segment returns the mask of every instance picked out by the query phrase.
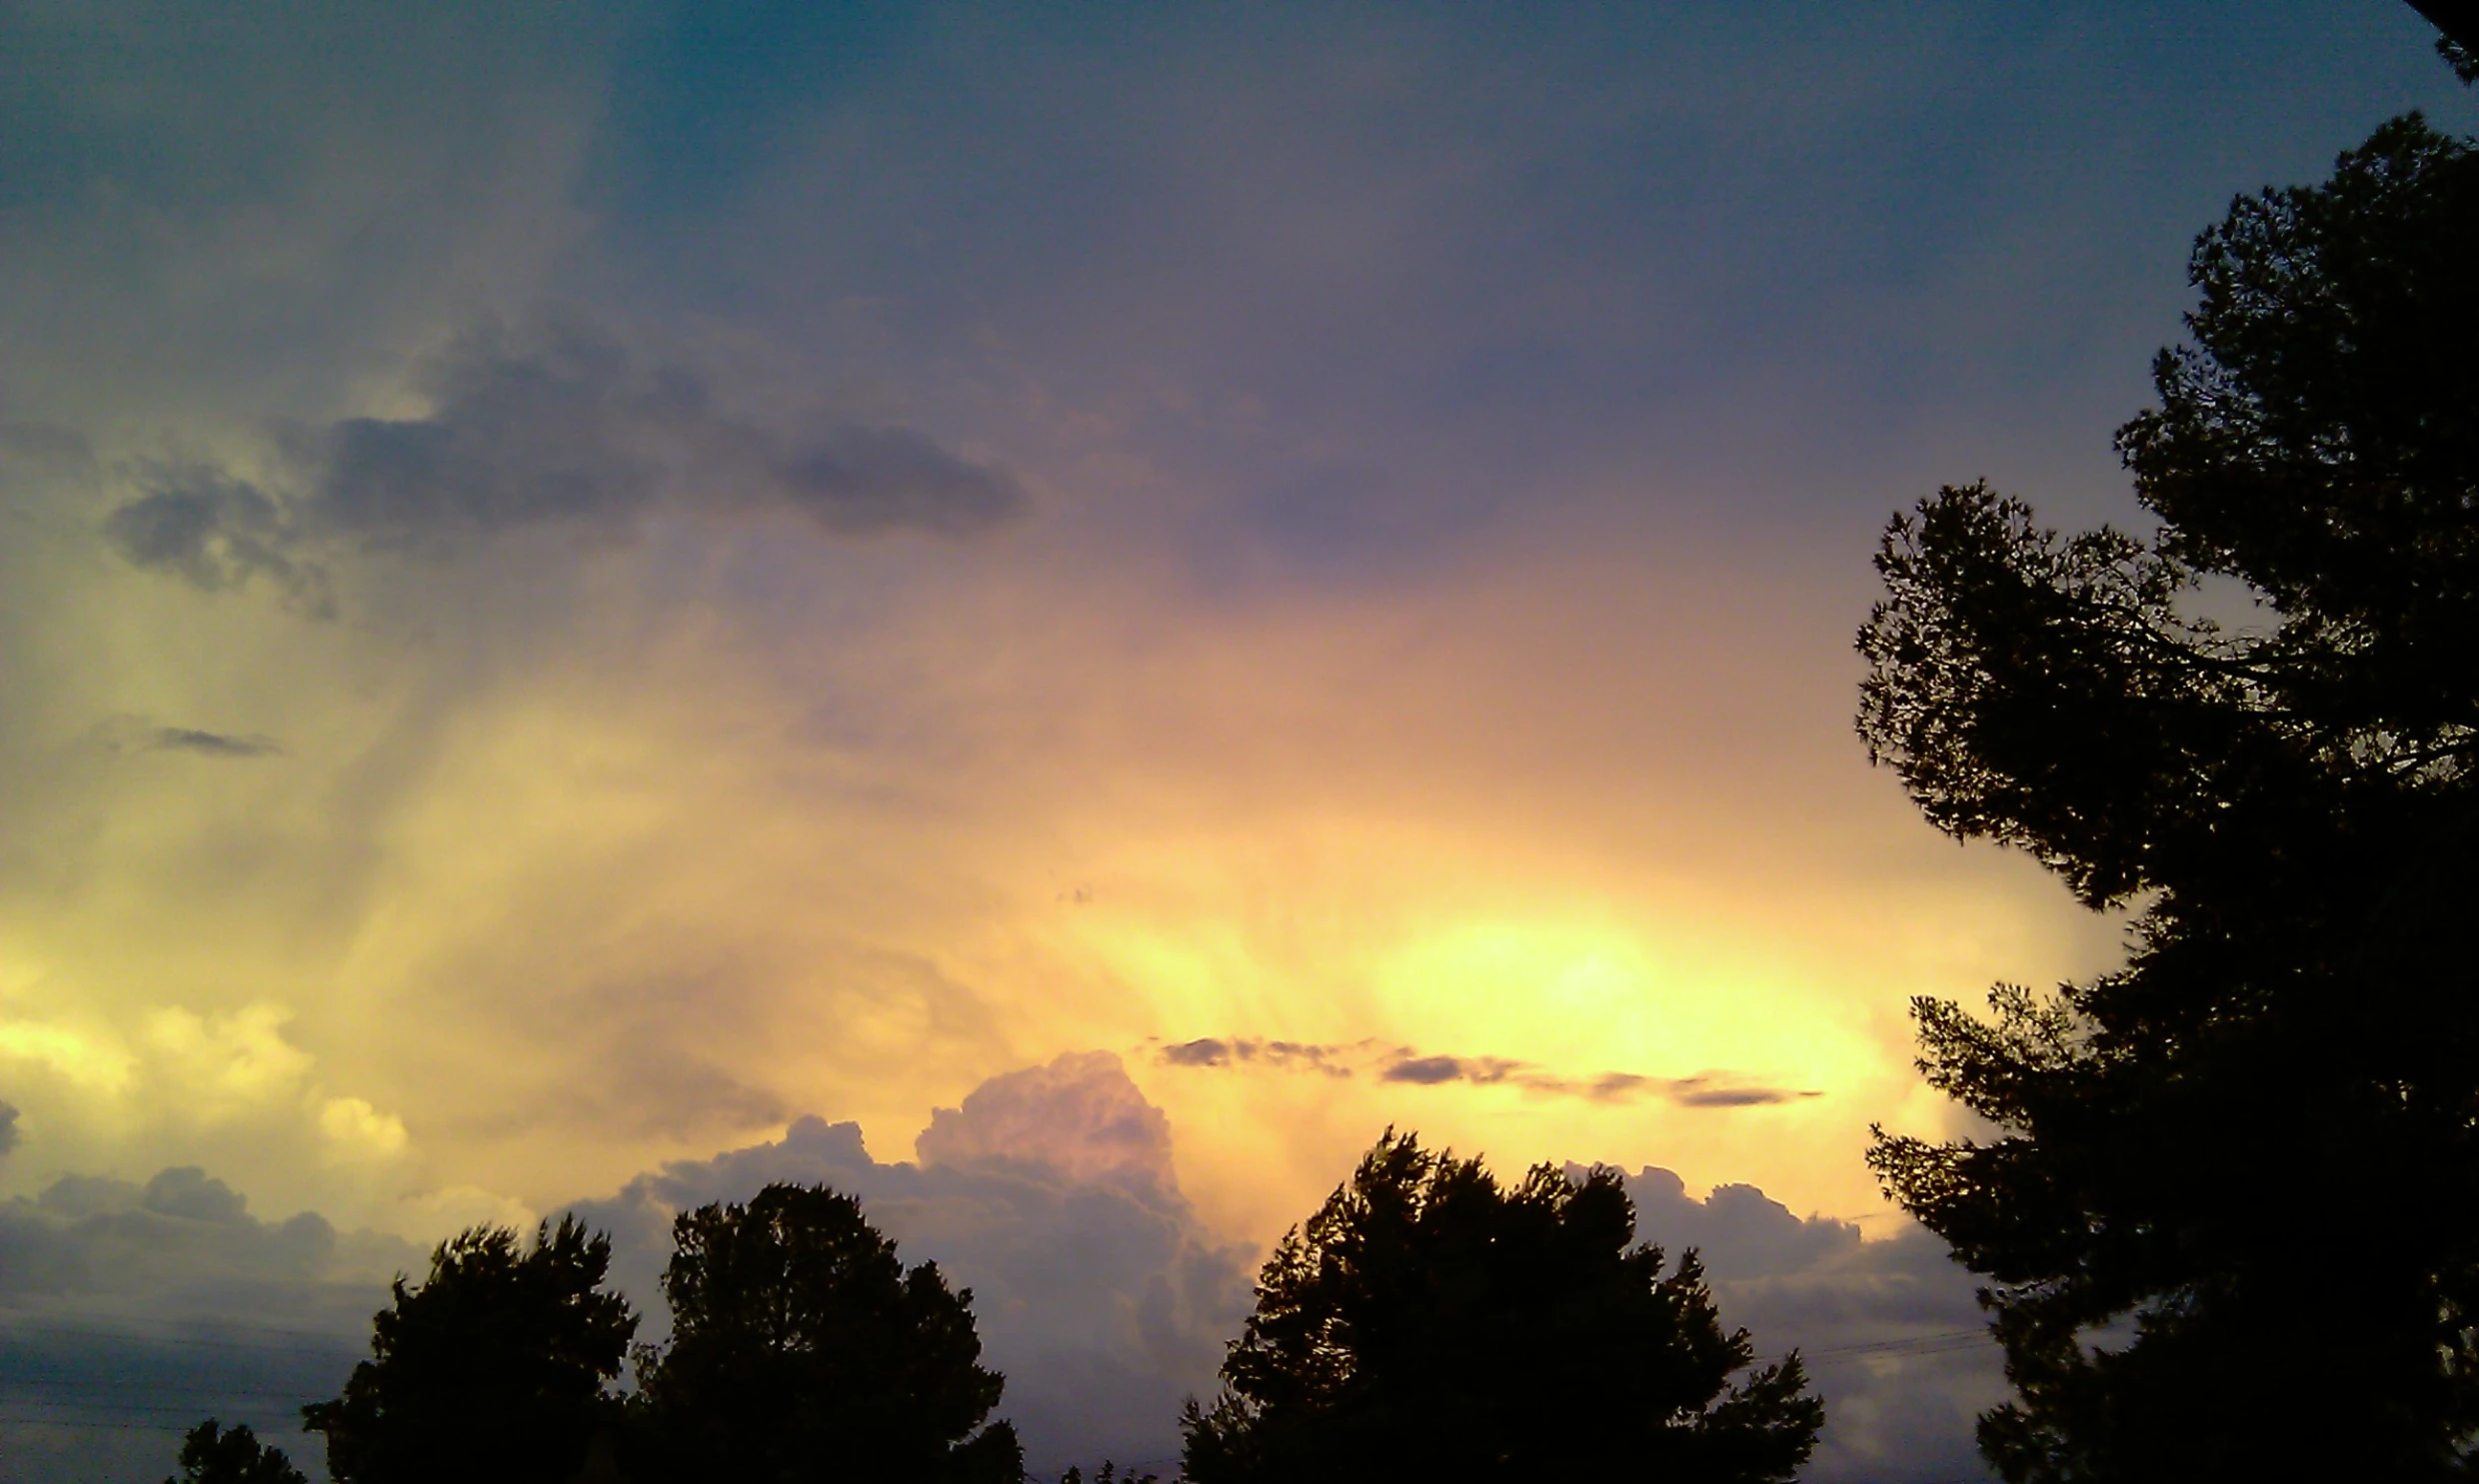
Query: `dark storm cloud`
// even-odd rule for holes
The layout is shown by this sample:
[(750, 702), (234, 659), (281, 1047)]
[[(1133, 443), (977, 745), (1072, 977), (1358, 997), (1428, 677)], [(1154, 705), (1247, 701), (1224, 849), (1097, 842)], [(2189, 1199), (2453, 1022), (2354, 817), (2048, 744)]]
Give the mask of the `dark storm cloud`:
[(552, 526), (603, 539), (623, 539), (658, 508), (716, 513), (791, 510), (836, 536), (863, 537), (906, 529), (960, 537), (1003, 522), (1025, 504), (1025, 490), (1009, 469), (960, 457), (913, 429), (831, 424), (793, 433), (743, 420), (721, 409), (703, 378), (678, 366), (649, 362), (593, 327), (567, 321), (523, 337), (494, 327), (465, 334), (425, 363), (413, 383), (431, 411), (413, 419), (355, 418), (277, 432), (276, 477), (257, 483), (210, 464), (141, 469), (135, 495), (106, 516), (104, 535), (131, 564), (173, 573), (208, 591), (239, 586), (262, 574), (313, 605), (324, 600), (322, 560), (341, 550), (444, 557), (503, 532)]
[(17, 1124), (20, 1113), (14, 1105), (0, 1100), (0, 1159), (5, 1159), (18, 1145), (22, 1136)]
[(1578, 1097), (1597, 1102), (1622, 1102), (1641, 1097), (1660, 1097), (1687, 1108), (1735, 1108), (1777, 1104), (1820, 1096), (1819, 1092), (1743, 1083), (1711, 1074), (1682, 1078), (1657, 1078), (1630, 1072), (1610, 1072), (1587, 1078), (1563, 1077), (1521, 1060), (1490, 1055), (1424, 1054), (1410, 1046), (1385, 1046), (1373, 1040), (1325, 1045), (1232, 1037), (1204, 1038), (1157, 1047), (1153, 1055), (1165, 1065), (1201, 1069), (1231, 1069), (1252, 1064), (1314, 1070), (1336, 1077), (1353, 1076), (1354, 1064), (1374, 1070), (1377, 1081), (1422, 1086), (1465, 1084), (1479, 1086), (1509, 1085), (1537, 1095)]

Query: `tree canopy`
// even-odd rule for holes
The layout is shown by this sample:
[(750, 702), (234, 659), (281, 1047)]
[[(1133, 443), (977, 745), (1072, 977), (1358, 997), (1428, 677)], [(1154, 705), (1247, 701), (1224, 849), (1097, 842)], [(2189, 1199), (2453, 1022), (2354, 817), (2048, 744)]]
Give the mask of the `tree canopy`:
[(1888, 591), (1862, 632), (1861, 734), (1939, 828), (2027, 849), (2090, 904), (2136, 914), (2124, 967), (2048, 994), (2001, 985), (1984, 1020), (1949, 1002), (1918, 1000), (1923, 1071), (1995, 1130), (1946, 1143), (1880, 1135), (1870, 1158), (1897, 1199), (1984, 1276), (2018, 1399), (1982, 1420), (1982, 1446), (2010, 1480), (2453, 1476), (2479, 1418), (2479, 153), (2411, 115), (2384, 125), (2322, 184), (2241, 197), (2194, 248), (2191, 343), (2156, 360), (2157, 405), (2120, 430), (2118, 443), (2156, 531), (2058, 534), (1984, 484), (1947, 488), (1890, 527), (1876, 563)]
[(774, 1183), (746, 1203), (712, 1203), (675, 1218), (676, 1249), (662, 1280), (675, 1325), (669, 1344), (640, 1361), (641, 1392), (663, 1468), (684, 1478), (781, 1481), (879, 1477), (960, 1484), (1015, 1484), (1023, 1475), (1022, 1451), (1011, 1423), (985, 1423), (1003, 1393), (1003, 1377), (982, 1366), (969, 1290), (952, 1291), (934, 1262), (905, 1269), (893, 1243), (867, 1222), (856, 1199), (823, 1187)]
[(1744, 1330), (1724, 1334), (1693, 1251), (1666, 1276), (1661, 1248), (1634, 1244), (1634, 1209), (1614, 1172), (1598, 1168), (1579, 1184), (1545, 1164), (1503, 1189), (1477, 1159), (1457, 1160), (1389, 1130), (1305, 1225), (1288, 1232), (1261, 1271), (1256, 1308), (1221, 1370), (1227, 1388), (1210, 1410), (1191, 1402), (1185, 1419), (1185, 1478), (1203, 1484), (1371, 1479), (1760, 1481), (1789, 1478), (1811, 1450), (1823, 1416), (1795, 1355), (1749, 1372), (1753, 1346)]
[(306, 1478), (280, 1449), (261, 1443), (246, 1423), (223, 1428), (216, 1419), (208, 1418), (187, 1432), (177, 1460), (181, 1470), (177, 1480), (167, 1479), (164, 1484), (309, 1484)]
[(472, 1228), (435, 1249), (428, 1278), (418, 1288), (396, 1279), (391, 1307), (375, 1315), (372, 1358), (357, 1364), (339, 1398), (304, 1408), (305, 1429), (326, 1434), (330, 1474), (341, 1484), (425, 1484), (444, 1479), (565, 1482), (579, 1468), (597, 1431), (616, 1422), (618, 1402), (604, 1387), (618, 1376), (638, 1321), (624, 1298), (602, 1289), (611, 1256), (609, 1239), (568, 1217), (540, 1226), (530, 1244), (504, 1226)]

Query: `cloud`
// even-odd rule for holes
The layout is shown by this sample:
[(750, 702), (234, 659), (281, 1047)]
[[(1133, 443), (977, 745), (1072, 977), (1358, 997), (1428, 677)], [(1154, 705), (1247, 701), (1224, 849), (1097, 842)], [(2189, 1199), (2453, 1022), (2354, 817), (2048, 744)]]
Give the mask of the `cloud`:
[(583, 1202), (572, 1209), (615, 1235), (617, 1280), (650, 1312), (648, 1337), (663, 1332), (656, 1279), (669, 1252), (672, 1213), (712, 1200), (745, 1199), (773, 1180), (824, 1183), (862, 1198), (872, 1220), (900, 1242), (906, 1261), (936, 1260), (953, 1281), (971, 1288), (988, 1361), (1009, 1377), (1000, 1412), (1015, 1419), (1039, 1467), (1101, 1456), (1161, 1458), (1176, 1450), (1176, 1414), (1185, 1395), (1211, 1391), (1225, 1341), (1236, 1334), (1248, 1305), (1252, 1256), (1206, 1231), (1172, 1177), (1169, 1126), (1110, 1053), (1095, 1051), (993, 1077), (952, 1109), (941, 1109), (917, 1142), (918, 1162), (880, 1162), (867, 1150), (858, 1124), (803, 1117), (779, 1139), (661, 1168), (635, 1178), (609, 1199)]
[[(53, 1316), (101, 1312), (141, 1314), (161, 1319), (201, 1315), (295, 1319), (354, 1312), (392, 1272), (417, 1264), (421, 1250), (399, 1238), (368, 1232), (344, 1235), (316, 1211), (269, 1223), (250, 1213), (246, 1197), (197, 1166), (163, 1168), (143, 1184), (102, 1175), (62, 1174), (36, 1194), (0, 1201), (0, 1303)], [(344, 1301), (321, 1285), (351, 1289)]]
[(283, 749), (273, 739), (262, 736), (233, 737), (200, 730), (167, 727), (158, 729), (149, 748), (156, 750), (183, 750), (210, 756), (243, 758), (279, 755)]
[(323, 615), (333, 609), (324, 570), (292, 555), (298, 537), (283, 505), (259, 488), (211, 465), (143, 465), (136, 480), (140, 494), (111, 511), (102, 525), (105, 543), (133, 565), (170, 572), (209, 592), (241, 587), (257, 577), (268, 577), (294, 604)]
[(810, 442), (773, 471), (784, 500), (834, 532), (859, 535), (903, 528), (962, 535), (999, 522), (1023, 504), (1024, 493), (1013, 475), (1005, 470), (963, 460), (916, 432), (901, 428), (846, 427)]
[(1215, 1038), (1202, 1038), (1165, 1047), (1158, 1054), (1165, 1064), (1179, 1066), (1218, 1067), (1230, 1064), (1233, 1053), (1231, 1043)]
[(89, 741), (108, 752), (122, 755), (146, 752), (173, 751), (219, 758), (248, 759), (283, 755), (285, 749), (278, 740), (262, 734), (230, 734), (196, 728), (165, 725), (141, 714), (119, 714), (102, 720), (89, 731)]
[(831, 534), (855, 538), (908, 529), (958, 537), (1004, 522), (1025, 504), (1024, 488), (1008, 468), (959, 456), (913, 429), (829, 423), (792, 431), (758, 425), (722, 410), (703, 378), (678, 365), (647, 362), (599, 328), (565, 319), (523, 336), (492, 325), (464, 333), (416, 367), (410, 386), (430, 410), (412, 418), (356, 417), (277, 430), (271, 478), (252, 482), (214, 464), (145, 465), (137, 471), (138, 494), (105, 517), (106, 541), (132, 565), (171, 573), (212, 592), (268, 577), (301, 605), (328, 609), (325, 562), (344, 550), (443, 557), (504, 532), (551, 526), (600, 540), (625, 539), (656, 509), (715, 512), (792, 510)]
[[(2005, 1395), (2000, 1358), (1975, 1300), (1976, 1280), (1952, 1261), (1943, 1242), (1907, 1223), (1890, 1239), (1864, 1240), (1856, 1224), (1823, 1216), (1800, 1217), (1753, 1185), (1717, 1184), (1699, 1201), (1672, 1170), (1648, 1165), (1623, 1178), (1637, 1211), (1637, 1239), (1663, 1246), (1673, 1257), (1690, 1246), (1702, 1255), (1725, 1324), (1747, 1328), (1761, 1357), (1800, 1349), (1815, 1388), (1827, 1401), (1827, 1424), (1816, 1455), (1801, 1477), (1816, 1481), (1937, 1481), (1987, 1477), (1973, 1442), (1974, 1418)], [(1585, 1167), (1569, 1164), (1569, 1177), (1581, 1178)]]
[(1381, 1073), (1381, 1080), (1429, 1085), (1466, 1079), (1465, 1067), (1460, 1059), (1450, 1056), (1428, 1056), (1424, 1057), (1406, 1057), (1395, 1061)]
[[(242, 1194), (197, 1166), (175, 1166), (139, 1183), (101, 1175), (61, 1175), (35, 1195), (0, 1201), (0, 1420), (13, 1479), (77, 1480), (160, 1476), (178, 1430), (209, 1414), (249, 1423), (293, 1449), (301, 1403), (334, 1394), (368, 1343), (370, 1316), (385, 1303), (388, 1277), (425, 1268), (423, 1251), (401, 1239), (365, 1231), (344, 1233), (314, 1211), (271, 1222), (252, 1215)], [(47, 1444), (63, 1436), (76, 1442), (74, 1453), (46, 1461)]]
[(959, 1109), (939, 1108), (915, 1144), (923, 1163), (968, 1168), (996, 1162), (1034, 1164), (1078, 1182), (1123, 1183), (1133, 1180), (1169, 1189), (1176, 1187), (1169, 1120), (1128, 1078), (1119, 1057), (1107, 1051), (1064, 1054), (1049, 1065), (1030, 1067), (989, 1079), (967, 1096)]
[[(921, 1133), (914, 1162), (880, 1162), (856, 1123), (802, 1117), (781, 1138), (662, 1166), (571, 1209), (615, 1238), (614, 1280), (645, 1313), (644, 1339), (659, 1340), (667, 1327), (658, 1284), (674, 1213), (709, 1201), (744, 1199), (774, 1180), (823, 1183), (856, 1195), (912, 1262), (933, 1260), (973, 1296), (988, 1361), (1009, 1377), (1001, 1411), (1019, 1423), (1037, 1469), (1103, 1456), (1159, 1461), (1177, 1453), (1176, 1414), (1185, 1395), (1211, 1393), (1225, 1346), (1245, 1318), (1255, 1254), (1208, 1231), (1175, 1183), (1171, 1126), (1109, 1052), (1084, 1052), (990, 1078)], [(173, 1166), (140, 1183), (96, 1175), (63, 1175), (35, 1195), (0, 1203), (0, 1396), (13, 1414), (126, 1423), (134, 1406), (126, 1379), (139, 1376), (201, 1414), (227, 1387), (235, 1415), (283, 1423), (297, 1402), (332, 1392), (363, 1343), (386, 1276), (424, 1270), (424, 1251), (396, 1237), (341, 1232), (316, 1212), (261, 1221), (238, 1190), (197, 1166)], [(1726, 1323), (1747, 1326), (1763, 1355), (1800, 1347), (1830, 1410), (1813, 1480), (1924, 1480), (1976, 1476), (1970, 1420), (2002, 1391), (1993, 1348), (1982, 1338), (1970, 1280), (1923, 1231), (1867, 1242), (1851, 1222), (1795, 1215), (1752, 1185), (1724, 1184), (1695, 1199), (1675, 1173), (1649, 1165), (1623, 1177), (1638, 1211), (1638, 1239), (1702, 1253)], [(467, 1191), (473, 1219), (525, 1221), (527, 1214)], [(66, 1378), (57, 1390), (10, 1388), (8, 1376)]]
[(1204, 1038), (1159, 1048), (1156, 1056), (1166, 1065), (1194, 1067), (1222, 1067), (1258, 1061), (1270, 1067), (1314, 1070), (1333, 1077), (1348, 1078), (1354, 1073), (1343, 1058), (1374, 1045), (1373, 1040), (1344, 1045), (1325, 1045), (1277, 1040)]
[(1719, 1108), (1768, 1105), (1821, 1096), (1818, 1091), (1788, 1089), (1773, 1087), (1724, 1084), (1710, 1077), (1699, 1076), (1671, 1080), (1667, 1089), (1670, 1099), (1681, 1106)]
[(1234, 1038), (1205, 1038), (1158, 1046), (1153, 1055), (1163, 1065), (1196, 1069), (1229, 1069), (1258, 1062), (1269, 1067), (1311, 1069), (1336, 1077), (1353, 1076), (1354, 1063), (1374, 1070), (1378, 1082), (1430, 1086), (1458, 1083), (1479, 1086), (1509, 1085), (1534, 1095), (1574, 1097), (1596, 1102), (1619, 1102), (1656, 1095), (1684, 1108), (1734, 1108), (1778, 1104), (1820, 1096), (1817, 1091), (1749, 1084), (1713, 1073), (1681, 1078), (1657, 1078), (1630, 1072), (1610, 1072), (1583, 1078), (1555, 1075), (1523, 1060), (1487, 1055), (1424, 1054), (1409, 1046), (1384, 1046), (1373, 1040), (1327, 1045)]
[(17, 1147), (22, 1137), (18, 1124), (19, 1111), (14, 1105), (0, 1100), (0, 1159), (3, 1159)]

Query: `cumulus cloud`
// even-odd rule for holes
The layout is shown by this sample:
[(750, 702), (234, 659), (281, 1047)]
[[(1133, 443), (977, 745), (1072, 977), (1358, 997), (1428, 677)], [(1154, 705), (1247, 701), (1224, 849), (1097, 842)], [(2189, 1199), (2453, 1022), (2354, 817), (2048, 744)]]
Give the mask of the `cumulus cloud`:
[(1117, 1055), (1078, 1054), (990, 1079), (954, 1109), (941, 1109), (917, 1142), (917, 1161), (881, 1162), (868, 1151), (858, 1124), (803, 1117), (782, 1138), (642, 1174), (612, 1197), (572, 1208), (615, 1236), (617, 1278), (650, 1312), (650, 1336), (663, 1329), (656, 1279), (669, 1252), (671, 1215), (709, 1201), (745, 1199), (773, 1180), (824, 1183), (862, 1198), (871, 1219), (899, 1241), (907, 1261), (936, 1260), (955, 1282), (972, 1288), (987, 1359), (1009, 1377), (1001, 1411), (1015, 1420), (1037, 1465), (1100, 1456), (1160, 1458), (1176, 1450), (1176, 1412), (1186, 1394), (1210, 1392), (1224, 1345), (1247, 1310), (1252, 1256), (1206, 1231), (1172, 1177), (1169, 1125), (1129, 1078)]
[(719, 512), (777, 509), (799, 512), (833, 535), (859, 537), (906, 529), (961, 536), (1007, 520), (1026, 500), (1020, 480), (1003, 466), (963, 458), (913, 429), (834, 424), (790, 431), (750, 422), (723, 409), (702, 377), (679, 366), (648, 362), (602, 331), (570, 320), (521, 336), (493, 326), (466, 333), (418, 366), (411, 385), (430, 409), (417, 418), (360, 417), (279, 429), (269, 479), (254, 482), (215, 464), (159, 464), (138, 469), (135, 495), (107, 515), (103, 534), (125, 560), (218, 591), (264, 576), (305, 607), (329, 608), (323, 562), (339, 550), (444, 556), (505, 531), (551, 526), (602, 539), (621, 539), (657, 508)]
[(1425, 1054), (1410, 1045), (1387, 1046), (1371, 1039), (1336, 1045), (1230, 1037), (1198, 1039), (1156, 1047), (1155, 1058), (1166, 1066), (1224, 1070), (1251, 1065), (1316, 1071), (1334, 1077), (1351, 1077), (1355, 1068), (1372, 1071), (1378, 1082), (1430, 1086), (1457, 1083), (1480, 1086), (1509, 1085), (1535, 1095), (1576, 1097), (1598, 1102), (1619, 1102), (1655, 1095), (1686, 1108), (1730, 1108), (1776, 1104), (1819, 1096), (1818, 1091), (1762, 1085), (1714, 1073), (1664, 1079), (1617, 1070), (1585, 1077), (1562, 1076), (1523, 1060), (1491, 1055)]
[[(1974, 1419), (2005, 1395), (2000, 1358), (1976, 1303), (1974, 1279), (1951, 1260), (1944, 1244), (1922, 1229), (1907, 1225), (1889, 1239), (1867, 1241), (1854, 1223), (1823, 1216), (1800, 1217), (1753, 1185), (1722, 1184), (1697, 1200), (1673, 1171), (1648, 1165), (1624, 1178), (1637, 1210), (1637, 1237), (1676, 1253), (1692, 1246), (1703, 1256), (1725, 1323), (1748, 1328), (1762, 1356), (1799, 1349), (1828, 1411), (1827, 1426), (1804, 1477), (1816, 1481), (1941, 1481), (1987, 1477), (1972, 1440)], [(1584, 1168), (1570, 1164), (1569, 1177), (1581, 1178)]]
[(1049, 1065), (1026, 1068), (988, 1079), (965, 1098), (961, 1109), (935, 1108), (931, 1124), (915, 1141), (922, 1162), (968, 1169), (993, 1163), (1027, 1163), (1084, 1183), (1141, 1183), (1168, 1189), (1176, 1187), (1169, 1120), (1129, 1079), (1119, 1058), (1108, 1051), (1064, 1054)]

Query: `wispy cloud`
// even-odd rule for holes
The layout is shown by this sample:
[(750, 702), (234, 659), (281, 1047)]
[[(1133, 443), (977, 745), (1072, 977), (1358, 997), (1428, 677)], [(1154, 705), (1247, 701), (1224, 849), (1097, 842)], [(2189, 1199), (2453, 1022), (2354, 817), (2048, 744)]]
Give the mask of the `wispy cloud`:
[(1514, 1087), (1535, 1095), (1578, 1098), (1604, 1104), (1656, 1097), (1685, 1108), (1720, 1109), (1780, 1104), (1821, 1096), (1820, 1091), (1768, 1085), (1717, 1072), (1668, 1079), (1617, 1070), (1586, 1076), (1563, 1076), (1523, 1060), (1499, 1056), (1425, 1053), (1409, 1045), (1389, 1045), (1370, 1038), (1344, 1044), (1317, 1044), (1234, 1036), (1204, 1038), (1155, 1046), (1152, 1055), (1160, 1064), (1193, 1069), (1234, 1069), (1256, 1065), (1279, 1069), (1303, 1069), (1343, 1079), (1367, 1071), (1379, 1082), (1427, 1086), (1454, 1084)]

